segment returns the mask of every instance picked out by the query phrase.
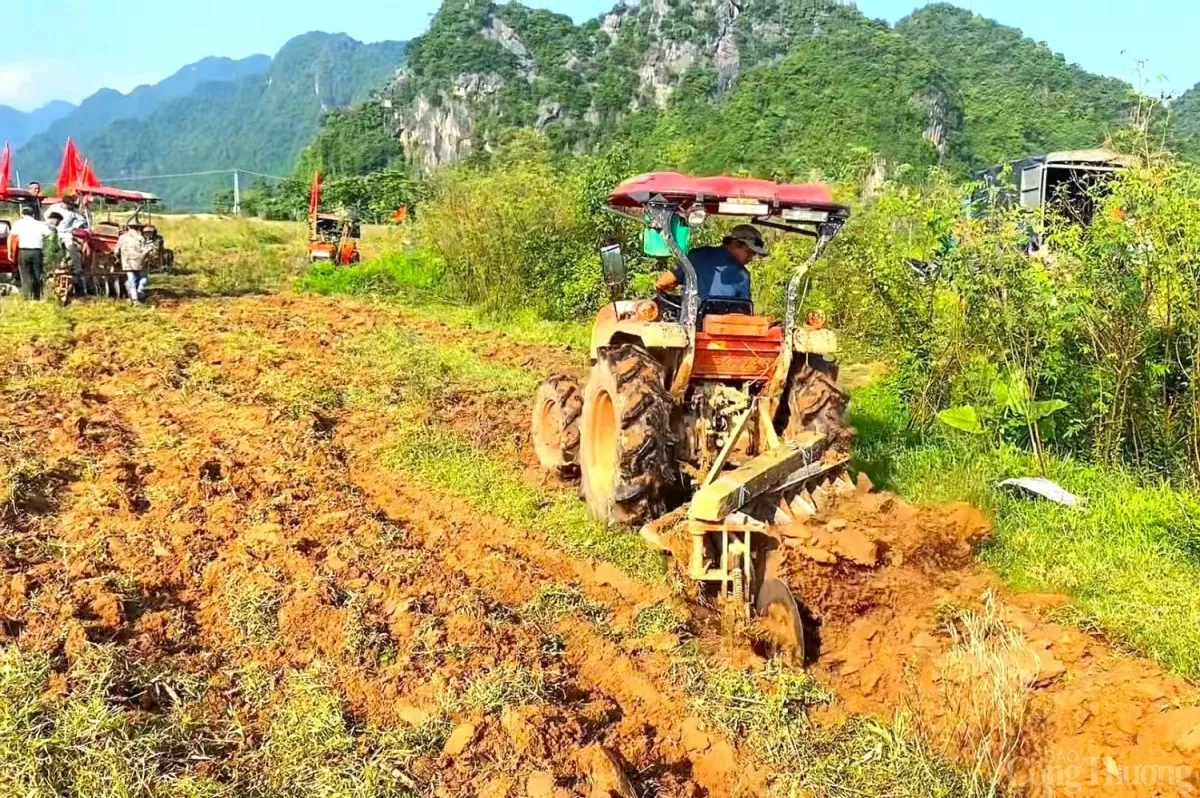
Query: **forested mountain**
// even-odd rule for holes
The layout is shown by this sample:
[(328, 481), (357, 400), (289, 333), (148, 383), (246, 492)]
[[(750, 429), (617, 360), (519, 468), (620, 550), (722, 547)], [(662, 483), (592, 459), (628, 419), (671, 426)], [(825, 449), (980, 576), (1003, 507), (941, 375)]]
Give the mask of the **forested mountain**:
[(79, 106), (47, 128), (44, 133), (33, 138), (18, 152), (17, 159), (23, 172), (46, 178), (50, 171), (58, 168), (65, 139), (69, 137), (84, 147), (109, 124), (118, 120), (147, 118), (166, 103), (190, 94), (200, 85), (214, 81), (230, 81), (246, 76), (263, 75), (272, 61), (266, 55), (255, 55), (240, 60), (210, 57), (186, 66), (156, 84), (139, 86), (126, 94), (107, 88), (90, 95)]
[(1017, 31), (944, 3), (921, 9), (892, 28), (837, 0), (647, 0), (635, 5), (621, 4), (599, 19), (578, 26), (560, 14), (475, 0), (445, 0), (428, 33), (412, 42), (408, 67), (391, 89), (394, 127), (412, 161), (428, 169), (493, 148), (513, 128), (532, 127), (546, 133), (561, 150), (585, 151), (607, 137), (634, 144), (642, 163), (710, 171), (737, 169), (764, 174), (795, 174), (815, 166), (834, 166), (859, 151), (877, 153), (890, 162), (943, 162), (964, 171), (1040, 151), (1098, 145), (1127, 119), (1134, 92), (1120, 81), (1090, 74)]
[[(345, 35), (314, 32), (290, 40), (270, 63), (266, 73), (243, 76), (236, 80), (201, 83), (185, 96), (168, 101), (146, 117), (115, 120), (84, 142), (83, 151), (92, 158), (102, 179), (118, 179), (125, 176), (171, 174), (237, 167), (272, 174), (286, 174), (295, 164), (302, 150), (315, 138), (323, 113), (363, 102), (392, 78), (403, 61), (405, 44), (394, 41), (366, 45)], [(227, 175), (144, 184), (178, 207), (210, 207), (213, 191), (230, 183)], [(52, 178), (58, 161), (39, 159), (42, 177)], [(61, 141), (55, 145), (61, 154)]]
[(1200, 83), (1172, 102), (1170, 106), (1170, 121), (1171, 143), (1181, 154), (1194, 160), (1200, 160)]
[(53, 123), (72, 112), (76, 107), (71, 103), (63, 101), (53, 101), (31, 112), (23, 112), (6, 105), (0, 105), (0, 142), (8, 142), (15, 148), (19, 148), (30, 139), (50, 127)]
[(976, 165), (988, 165), (1028, 154), (1096, 146), (1106, 133), (1127, 121), (1136, 97), (1129, 85), (1113, 78), (1097, 76), (1067, 62), (1062, 56), (1023, 36), (1021, 32), (943, 2), (918, 10), (897, 25), (897, 32), (932, 54), (954, 88), (963, 112), (961, 127), (956, 131), (961, 151)]
[[(1137, 98), (1130, 85), (1091, 74), (1019, 32), (945, 3), (921, 8), (894, 26), (870, 19), (844, 0), (647, 0), (618, 3), (611, 12), (579, 25), (562, 14), (487, 0), (444, 0), (428, 31), (408, 45), (396, 42), (365, 45), (341, 34), (310, 33), (290, 41), (274, 59), (207, 59), (159, 84), (124, 95), (100, 92), (17, 153), (22, 175), (53, 179), (66, 135), (74, 135), (103, 178), (239, 168), (279, 175), (306, 176), (316, 169), (345, 178), (407, 163), (418, 172), (490, 154), (517, 130), (543, 133), (558, 153), (588, 153), (617, 142), (628, 149), (635, 168), (675, 168), (700, 172), (735, 171), (774, 177), (940, 163), (962, 174), (996, 163), (1052, 150), (1097, 146), (1125, 124)], [(148, 184), (179, 207), (205, 207), (227, 176)], [(1174, 142), (1200, 156), (1200, 93), (1197, 88), (1174, 103)]]

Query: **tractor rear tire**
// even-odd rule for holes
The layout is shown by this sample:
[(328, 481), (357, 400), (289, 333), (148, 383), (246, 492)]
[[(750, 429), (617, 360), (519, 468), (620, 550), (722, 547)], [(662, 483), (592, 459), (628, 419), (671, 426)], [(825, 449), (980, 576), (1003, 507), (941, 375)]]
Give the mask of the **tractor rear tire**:
[(584, 392), (579, 459), (581, 471), (581, 493), (597, 521), (638, 526), (657, 518), (665, 512), (666, 500), (675, 472), (671, 419), (673, 401), (665, 387), (665, 368), (642, 349), (628, 344), (600, 352)]
[(784, 439), (793, 440), (808, 432), (817, 432), (825, 435), (830, 448), (840, 450), (848, 448), (854, 433), (847, 420), (849, 397), (838, 385), (838, 365), (820, 356), (809, 354), (795, 364), (789, 384), (787, 406), (787, 422), (783, 433)]
[(575, 380), (567, 375), (556, 375), (545, 380), (539, 388), (535, 397), (532, 413), (532, 441), (540, 463), (547, 470), (564, 479), (573, 479), (579, 476), (578, 456), (580, 444), (579, 423), (584, 404), (582, 395)]

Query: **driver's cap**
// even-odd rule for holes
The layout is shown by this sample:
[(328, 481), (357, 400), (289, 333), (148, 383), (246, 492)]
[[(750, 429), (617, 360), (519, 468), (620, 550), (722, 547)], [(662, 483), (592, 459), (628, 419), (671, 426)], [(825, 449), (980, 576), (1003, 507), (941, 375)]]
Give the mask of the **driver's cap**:
[(761, 256), (765, 256), (769, 255), (762, 235), (756, 227), (746, 224), (735, 226), (729, 235), (729, 239), (739, 241), (743, 243), (752, 251), (756, 254)]

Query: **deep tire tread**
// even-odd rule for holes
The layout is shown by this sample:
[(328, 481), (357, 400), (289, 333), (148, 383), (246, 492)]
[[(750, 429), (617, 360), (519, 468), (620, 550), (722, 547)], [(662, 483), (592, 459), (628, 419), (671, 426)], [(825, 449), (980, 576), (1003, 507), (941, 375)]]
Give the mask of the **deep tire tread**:
[(619, 439), (617, 458), (617, 476), (611, 497), (589, 497), (593, 514), (600, 518), (602, 504), (607, 508), (602, 520), (638, 526), (660, 516), (666, 509), (666, 498), (676, 481), (673, 459), (674, 445), (670, 423), (673, 401), (665, 387), (665, 368), (645, 352), (632, 345), (623, 345), (600, 353), (592, 379), (609, 380), (618, 415)]
[(849, 397), (838, 385), (838, 364), (816, 355), (808, 355), (795, 363), (788, 387), (787, 410), (783, 433), (785, 439), (794, 439), (806, 432), (819, 432), (826, 435), (830, 447), (839, 450), (847, 450), (855, 433), (847, 421)]
[(553, 375), (543, 382), (535, 398), (534, 413), (538, 413), (543, 401), (548, 398), (555, 402), (559, 410), (560, 426), (559, 430), (562, 459), (556, 463), (550, 463), (543, 460), (541, 465), (556, 473), (561, 479), (570, 480), (577, 478), (579, 473), (578, 458), (580, 435), (579, 423), (583, 410), (583, 396), (574, 378), (569, 375)]

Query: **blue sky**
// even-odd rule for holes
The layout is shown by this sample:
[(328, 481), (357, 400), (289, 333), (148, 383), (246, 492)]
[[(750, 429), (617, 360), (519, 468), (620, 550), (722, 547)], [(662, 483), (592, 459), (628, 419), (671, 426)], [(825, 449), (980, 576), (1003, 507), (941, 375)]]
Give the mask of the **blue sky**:
[[(0, 50), (0, 102), (28, 110), (54, 98), (77, 101), (105, 86), (127, 91), (140, 83), (156, 82), (186, 64), (211, 54), (240, 57), (259, 52), (274, 54), (289, 37), (314, 29), (343, 31), (361, 40), (408, 39), (422, 32), (439, 3), (434, 0), (186, 0), (148, 4), (143, 0), (59, 0), (50, 12), (44, 3), (8, 3), (4, 10), (5, 47)], [(1138, 83), (1150, 92), (1181, 91), (1200, 81), (1200, 3), (1195, 0), (1140, 0), (1136, 5), (1106, 0), (960, 0), (957, 4), (1022, 30), (1088, 69)], [(614, 0), (534, 0), (530, 3), (569, 14), (580, 21), (612, 8)], [(894, 22), (920, 4), (915, 0), (859, 0), (858, 6), (865, 14)], [(86, 49), (69, 46), (69, 42), (90, 42)]]

